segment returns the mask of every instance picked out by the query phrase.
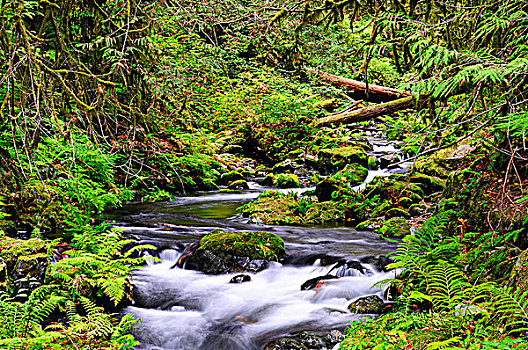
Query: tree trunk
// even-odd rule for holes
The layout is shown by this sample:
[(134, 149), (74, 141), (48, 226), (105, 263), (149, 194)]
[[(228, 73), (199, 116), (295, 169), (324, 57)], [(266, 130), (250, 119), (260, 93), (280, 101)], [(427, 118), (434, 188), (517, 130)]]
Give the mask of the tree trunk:
[(411, 95), (410, 91), (401, 91), (394, 89), (373, 84), (367, 84), (363, 82), (351, 79), (341, 77), (327, 73), (313, 70), (309, 73), (316, 74), (325, 81), (329, 82), (333, 85), (339, 87), (343, 87), (351, 91), (352, 94), (355, 99), (362, 99), (371, 102), (383, 102), (397, 100)]
[(409, 96), (393, 101), (379, 104), (366, 107), (352, 111), (329, 116), (318, 119), (316, 123), (319, 126), (325, 126), (333, 124), (346, 124), (355, 123), (372, 119), (379, 116), (388, 114), (397, 111), (408, 109), (422, 109), (426, 104), (427, 100), (427, 96), (421, 97), (417, 104), (413, 96)]

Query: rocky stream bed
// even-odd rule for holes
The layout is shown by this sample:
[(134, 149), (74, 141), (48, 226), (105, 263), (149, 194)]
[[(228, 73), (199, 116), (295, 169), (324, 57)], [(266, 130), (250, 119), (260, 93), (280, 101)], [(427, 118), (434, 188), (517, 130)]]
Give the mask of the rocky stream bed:
[[(395, 272), (385, 270), (388, 260), (383, 256), (396, 247), (372, 232), (331, 225), (315, 227), (257, 225), (237, 214), (236, 208), (245, 202), (256, 199), (267, 188), (250, 181), (246, 190), (235, 193), (208, 192), (167, 202), (130, 204), (106, 216), (129, 235), (136, 238), (138, 242), (155, 245), (158, 250), (147, 252), (154, 257), (147, 266), (135, 272), (133, 276), (133, 304), (122, 311), (142, 320), (135, 334), (141, 344), (137, 349), (226, 349), (337, 349), (345, 327), (352, 321), (374, 316), (389, 307), (382, 287), (371, 287), (376, 283), (394, 276)], [(233, 257), (213, 257), (205, 262), (188, 259), (202, 237), (219, 228), (225, 231), (251, 232), (262, 231), (275, 233), (285, 241), (285, 253), (278, 261)], [(374, 146), (369, 155), (388, 159), (387, 166), (398, 151), (392, 145), (381, 139), (373, 139)], [(405, 165), (393, 171), (370, 169), (365, 183), (376, 177), (404, 171)], [(313, 190), (313, 188), (279, 190), (284, 192)], [(364, 183), (355, 187), (357, 191), (365, 187)]]

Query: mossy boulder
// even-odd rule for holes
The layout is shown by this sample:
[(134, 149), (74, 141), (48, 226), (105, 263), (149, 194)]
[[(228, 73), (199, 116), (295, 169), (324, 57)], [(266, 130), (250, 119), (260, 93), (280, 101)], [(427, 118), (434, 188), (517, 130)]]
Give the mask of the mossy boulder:
[(457, 158), (455, 159), (438, 157), (433, 159), (425, 160), (420, 160), (415, 163), (415, 168), (416, 172), (438, 178), (445, 178), (453, 171), (460, 167), (464, 163), (463, 159)]
[(357, 314), (379, 314), (383, 313), (384, 309), (384, 302), (379, 296), (375, 295), (364, 296), (360, 297), (352, 302), (348, 307), (351, 312)]
[(222, 174), (219, 180), (219, 183), (222, 184), (226, 185), (232, 182), (240, 180), (244, 180), (244, 177), (240, 172), (236, 171), (232, 170), (234, 171), (225, 172), (227, 173)]
[(16, 295), (20, 291), (25, 290), (27, 294), (44, 282), (47, 266), (48, 268), (48, 258), (46, 252), (48, 242), (38, 239), (21, 240), (5, 237), (0, 238), (0, 239), (0, 283), (5, 287), (10, 286), (10, 292)]
[(327, 201), (333, 199), (333, 193), (342, 190), (343, 193), (351, 192), (353, 187), (359, 184), (365, 180), (369, 171), (360, 165), (356, 164), (349, 164), (343, 169), (339, 171), (335, 174), (319, 182), (316, 187), (315, 194), (319, 201)]
[(343, 147), (330, 149), (323, 149), (318, 152), (318, 166), (320, 170), (326, 173), (333, 172), (344, 168), (348, 164), (358, 164), (364, 167), (368, 167), (368, 155), (362, 146), (347, 146)]
[(257, 181), (260, 185), (265, 186), (269, 186), (269, 187), (273, 186), (275, 178), (275, 175), (270, 173), (271, 174), (268, 174), (263, 178)]
[(365, 230), (372, 231), (380, 228), (382, 226), (375, 220), (374, 220), (370, 219), (372, 220), (367, 220), (359, 223), (359, 224), (356, 225), (356, 230)]
[(274, 177), (273, 182), (273, 186), (279, 188), (296, 188), (300, 187), (300, 183), (299, 178), (297, 175), (293, 174), (279, 174)]
[(386, 200), (390, 199), (396, 202), (402, 197), (409, 197), (412, 201), (414, 203), (420, 202), (423, 198), (424, 192), (420, 186), (416, 184), (403, 181), (403, 176), (396, 179), (391, 177), (385, 178), (380, 177), (375, 179), (366, 186), (364, 192), (367, 198), (372, 198), (378, 195), (381, 199)]
[(299, 165), (295, 163), (292, 160), (288, 159), (284, 161), (277, 164), (272, 167), (272, 172), (276, 174), (285, 173), (293, 173), (298, 167), (299, 169)]
[(387, 237), (402, 238), (409, 234), (410, 234), (410, 230), (411, 226), (407, 223), (405, 219), (401, 218), (392, 218), (385, 221), (382, 226), (377, 232), (383, 237)]
[(433, 176), (417, 173), (409, 176), (409, 182), (417, 184), (420, 186), (424, 193), (424, 195), (430, 195), (434, 193), (440, 192), (444, 190), (446, 183), (446, 181), (440, 178)]
[(186, 268), (200, 271), (210, 274), (218, 274), (248, 272), (257, 272), (264, 269), (268, 266), (269, 261), (278, 261), (285, 257), (284, 242), (280, 237), (275, 234), (261, 231), (249, 232), (244, 232), (226, 231), (217, 229), (213, 231), (201, 239), (199, 248), (194, 251), (187, 261)]
[(235, 190), (244, 190), (249, 189), (249, 187), (247, 181), (243, 180), (239, 180), (231, 182), (230, 182), (228, 186), (228, 189)]

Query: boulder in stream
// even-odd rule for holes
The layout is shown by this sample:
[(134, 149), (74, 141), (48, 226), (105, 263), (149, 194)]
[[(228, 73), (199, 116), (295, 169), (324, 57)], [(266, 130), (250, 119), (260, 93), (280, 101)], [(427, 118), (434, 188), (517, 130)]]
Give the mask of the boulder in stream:
[(186, 268), (201, 271), (208, 274), (220, 274), (244, 272), (258, 272), (268, 267), (269, 261), (279, 261), (285, 256), (284, 242), (280, 237), (275, 234), (261, 231), (249, 232), (239, 232), (231, 231), (215, 230), (202, 238), (199, 248), (194, 251), (189, 257), (186, 264)]

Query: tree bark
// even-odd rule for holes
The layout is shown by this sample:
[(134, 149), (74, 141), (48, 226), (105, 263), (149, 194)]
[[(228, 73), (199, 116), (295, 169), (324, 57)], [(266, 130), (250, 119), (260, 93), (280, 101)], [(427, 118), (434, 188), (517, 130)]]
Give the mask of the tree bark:
[(323, 80), (329, 82), (333, 85), (339, 87), (343, 87), (351, 91), (352, 94), (355, 99), (362, 99), (371, 102), (385, 102), (400, 99), (403, 97), (411, 96), (410, 91), (400, 91), (395, 89), (372, 84), (367, 84), (363, 82), (334, 75), (324, 72), (313, 70), (309, 72), (318, 75)]
[(333, 124), (347, 124), (360, 122), (372, 119), (379, 116), (388, 114), (397, 111), (408, 109), (422, 109), (426, 104), (427, 100), (427, 96), (422, 96), (418, 102), (416, 102), (414, 96), (409, 96), (393, 101), (379, 104), (366, 107), (352, 111), (329, 116), (318, 119), (316, 122), (318, 126), (325, 126)]

